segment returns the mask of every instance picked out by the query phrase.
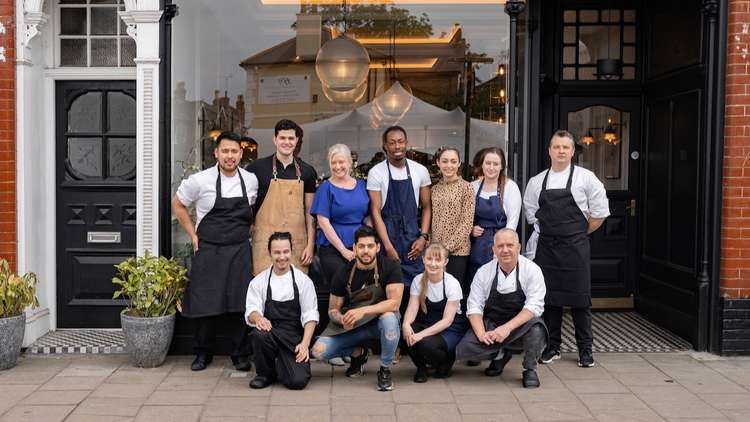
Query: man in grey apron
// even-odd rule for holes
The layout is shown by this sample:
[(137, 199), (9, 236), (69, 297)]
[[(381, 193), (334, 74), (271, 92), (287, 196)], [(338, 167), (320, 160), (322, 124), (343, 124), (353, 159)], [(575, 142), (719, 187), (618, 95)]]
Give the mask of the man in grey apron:
[(526, 388), (538, 388), (540, 384), (536, 370), (537, 362), (547, 342), (547, 330), (541, 318), (544, 309), (545, 285), (541, 269), (532, 261), (519, 255), (521, 247), (517, 233), (511, 229), (500, 229), (494, 236), (493, 251), (495, 258), (488, 263), (479, 268), (472, 283), (467, 305), (467, 315), (472, 328), (456, 346), (456, 359), (481, 360), (492, 359), (490, 366), (484, 371), (486, 376), (497, 376), (502, 374), (504, 367), (512, 356), (508, 348), (522, 347), (524, 351), (522, 384)]
[[(245, 310), (244, 300), (252, 275), (252, 260), (249, 240), (253, 217), (252, 205), (257, 194), (258, 184), (256, 176), (238, 167), (242, 154), (239, 135), (225, 131), (217, 139), (214, 154), (217, 160), (216, 166), (192, 175), (182, 182), (173, 200), (174, 214), (190, 238), (195, 252), (189, 276), (189, 283), (182, 302), (182, 315), (195, 320), (196, 329), (194, 341), (194, 349), (197, 356), (191, 366), (193, 370), (203, 370), (211, 363), (216, 336), (217, 317), (227, 313), (233, 314), (230, 330), (232, 338), (231, 357), (236, 369), (246, 371), (250, 370), (248, 328), (244, 323), (241, 313)], [(192, 205), (196, 207), (197, 220), (195, 228), (187, 208)]]
[(550, 335), (550, 342), (541, 359), (546, 364), (560, 358), (561, 332), (563, 307), (570, 307), (574, 323), (576, 340), (579, 356), (578, 365), (582, 367), (594, 367), (591, 304), (590, 246), (589, 235), (599, 228), (610, 213), (605, 188), (593, 172), (572, 163), (575, 147), (574, 137), (569, 132), (560, 130), (552, 136), (548, 150), (552, 166), (529, 180), (524, 196), (524, 204), (527, 220), (534, 225), (535, 229), (527, 244), (527, 256), (532, 259), (542, 268), (547, 286), (544, 316)]
[(277, 380), (290, 389), (303, 389), (308, 383), (311, 377), (309, 358), (309, 346), (319, 318), (316, 293), (312, 279), (291, 264), (293, 258), (292, 235), (287, 232), (276, 232), (271, 235), (268, 241), (267, 250), (273, 262), (272, 266), (259, 273), (252, 281), (247, 293), (245, 318), (250, 325), (256, 327), (251, 336), (253, 345), (257, 376), (250, 383), (250, 387), (256, 389), (264, 388), (272, 384)]
[(366, 346), (369, 342), (379, 341), (381, 348), (381, 365), (377, 375), (377, 382), (379, 391), (389, 391), (394, 388), (390, 369), (400, 337), (400, 320), (398, 310), (403, 292), (402, 272), (397, 262), (386, 257), (378, 256), (380, 245), (377, 235), (373, 229), (368, 226), (363, 226), (356, 231), (354, 237), (355, 260), (341, 269), (332, 281), (328, 312), (330, 321), (325, 330), (315, 343), (312, 350), (313, 356), (319, 359), (327, 360), (337, 357), (351, 356), (351, 364), (345, 373), (349, 377), (362, 376), (363, 366), (368, 361), (368, 350)]

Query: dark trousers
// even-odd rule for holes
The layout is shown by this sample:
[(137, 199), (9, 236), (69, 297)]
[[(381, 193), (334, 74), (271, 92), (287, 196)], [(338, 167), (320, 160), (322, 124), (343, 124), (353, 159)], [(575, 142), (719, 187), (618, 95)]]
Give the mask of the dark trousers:
[(270, 380), (277, 380), (283, 385), (292, 390), (299, 390), (305, 388), (311, 378), (311, 370), (309, 361), (304, 363), (297, 363), (295, 354), (291, 351), (279, 344), (277, 339), (269, 332), (255, 329), (251, 336), (254, 352), (254, 360), (257, 375), (264, 377)]
[(446, 272), (450, 274), (460, 282), (464, 297), (468, 297), (471, 280), (467, 280), (466, 276), (468, 261), (468, 256), (461, 256), (451, 255), (446, 268)]
[[(213, 354), (215, 349), (217, 324), (219, 320), (224, 315), (216, 315), (207, 317), (195, 318), (194, 352), (197, 354)], [(232, 357), (247, 356), (253, 353), (249, 339), (249, 328), (244, 321), (244, 315), (240, 313), (230, 313), (228, 318), (229, 322), (227, 328), (232, 344), (232, 350), (230, 354)]]
[[(497, 356), (501, 349), (516, 349), (522, 348), (524, 352), (523, 369), (534, 370), (537, 368), (537, 363), (545, 347), (547, 334), (544, 328), (541, 324), (534, 324), (524, 335), (507, 345), (496, 343), (491, 345), (487, 345), (479, 340), (471, 328), (456, 347), (456, 354), (458, 354), (460, 359), (475, 360), (482, 360), (493, 359)], [(488, 329), (494, 329), (494, 326), (490, 327), (485, 324)]]
[[(592, 316), (590, 307), (584, 307), (582, 308), (571, 308), (572, 318), (574, 323), (576, 343), (579, 351), (586, 350), (591, 350), (593, 345)], [(546, 305), (543, 316), (549, 332), (550, 341), (549, 348), (559, 350), (561, 345), (562, 320), (563, 316), (563, 307)]]
[(435, 368), (440, 368), (446, 370), (451, 368), (455, 360), (455, 354), (449, 351), (446, 342), (440, 334), (436, 334), (424, 338), (414, 345), (409, 348), (409, 353), (413, 362), (417, 368), (423, 368), (428, 364)]
[(318, 256), (320, 263), (320, 269), (323, 286), (316, 285), (316, 291), (330, 292), (330, 286), (333, 279), (337, 272), (349, 262), (342, 257), (340, 253), (332, 246), (320, 246), (318, 249)]

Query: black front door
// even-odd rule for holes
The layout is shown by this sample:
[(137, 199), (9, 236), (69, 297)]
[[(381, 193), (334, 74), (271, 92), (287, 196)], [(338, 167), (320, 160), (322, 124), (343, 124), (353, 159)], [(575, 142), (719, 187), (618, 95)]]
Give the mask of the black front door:
[(114, 265), (136, 254), (136, 87), (134, 81), (76, 81), (72, 82), (58, 82), (56, 86), (56, 136), (57, 306), (57, 324), (59, 328), (114, 328), (120, 326), (119, 313), (125, 303), (121, 300), (111, 300), (114, 289), (111, 280), (115, 273)]
[(632, 299), (635, 289), (637, 254), (637, 217), (639, 182), (640, 98), (562, 97), (560, 101), (560, 119), (559, 126), (572, 132), (579, 141), (574, 158), (575, 163), (594, 172), (607, 190), (611, 215), (605, 221), (602, 227), (591, 236), (591, 259), (592, 293), (594, 298), (617, 299), (601, 304), (608, 307), (632, 306)]

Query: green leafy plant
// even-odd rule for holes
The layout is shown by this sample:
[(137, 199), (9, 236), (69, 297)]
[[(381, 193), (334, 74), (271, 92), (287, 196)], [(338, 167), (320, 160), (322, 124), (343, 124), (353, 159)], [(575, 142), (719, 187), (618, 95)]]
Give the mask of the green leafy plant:
[(128, 315), (140, 317), (158, 317), (173, 314), (179, 309), (181, 299), (187, 284), (187, 270), (174, 259), (153, 256), (147, 251), (145, 256), (130, 258), (115, 266), (119, 272), (112, 280), (113, 284), (120, 286), (120, 290), (114, 292), (113, 299), (121, 297), (129, 298), (130, 302), (126, 311)]
[(5, 318), (21, 315), (27, 306), (38, 307), (39, 303), (35, 293), (38, 280), (36, 274), (32, 272), (19, 276), (12, 272), (6, 259), (0, 258), (0, 318)]

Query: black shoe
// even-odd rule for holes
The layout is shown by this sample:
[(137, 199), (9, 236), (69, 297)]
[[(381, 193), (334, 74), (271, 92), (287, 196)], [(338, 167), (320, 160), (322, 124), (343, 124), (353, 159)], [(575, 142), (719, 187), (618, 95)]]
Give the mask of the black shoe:
[(479, 361), (471, 360), (467, 360), (466, 363), (467, 366), (471, 367), (475, 367), (480, 365), (480, 363)]
[(201, 371), (207, 368), (211, 363), (213, 359), (213, 355), (203, 354), (198, 354), (194, 360), (191, 365), (191, 371)]
[(249, 384), (249, 387), (253, 389), (262, 389), (267, 387), (273, 384), (274, 380), (268, 378), (263, 376), (257, 375), (259, 376), (254, 377)]
[(252, 364), (251, 360), (249, 356), (232, 356), (231, 358), (234, 368), (239, 371), (246, 372), (251, 370)]
[(346, 377), (358, 377), (363, 375), (364, 371), (363, 367), (368, 360), (369, 349), (364, 349), (362, 355), (355, 357), (351, 357), (350, 365), (347, 369), (345, 373)]
[(442, 365), (437, 367), (434, 374), (433, 373), (433, 378), (438, 379), (443, 379), (448, 378), (452, 375), (451, 371), (452, 365)]
[(393, 384), (391, 372), (390, 368), (383, 367), (381, 366), (377, 374), (377, 382), (379, 391), (389, 391), (393, 390)]
[(501, 375), (505, 366), (512, 359), (512, 355), (509, 351), (505, 351), (501, 359), (492, 360), (489, 366), (484, 370), (484, 374), (487, 376), (493, 377)]
[(545, 349), (540, 359), (540, 362), (544, 364), (548, 364), (552, 362), (561, 358), (561, 354), (559, 349), (553, 349), (547, 348), (549, 349)]
[(579, 352), (579, 357), (578, 366), (587, 368), (596, 366), (591, 349), (585, 349)]
[(428, 378), (427, 372), (426, 368), (422, 367), (418, 367), (416, 372), (412, 380), (416, 383), (423, 383), (427, 382)]
[(524, 388), (537, 388), (541, 385), (537, 374), (535, 370), (524, 370), (522, 377), (522, 383)]

